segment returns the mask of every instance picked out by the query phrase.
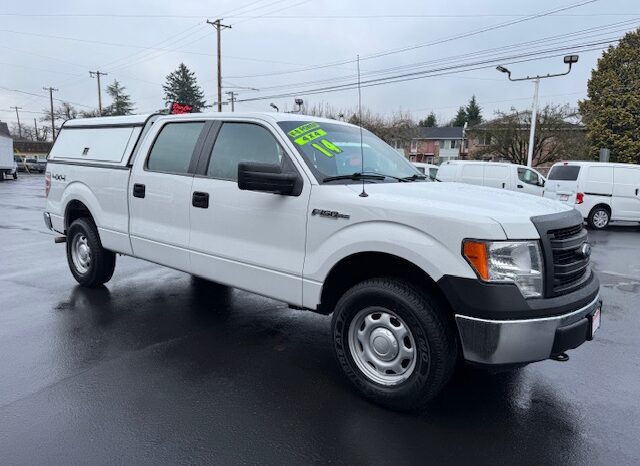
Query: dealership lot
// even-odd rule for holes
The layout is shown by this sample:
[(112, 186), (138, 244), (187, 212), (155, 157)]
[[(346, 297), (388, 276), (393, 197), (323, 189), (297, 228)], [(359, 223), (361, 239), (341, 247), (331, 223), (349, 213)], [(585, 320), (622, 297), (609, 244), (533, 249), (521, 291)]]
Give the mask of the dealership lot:
[(284, 304), (237, 290), (230, 290), (194, 281), (188, 275), (134, 259), (119, 257), (114, 278), (103, 290), (79, 289), (68, 270), (63, 245), (56, 245), (43, 223), (44, 177), (23, 175), (18, 181), (0, 183), (0, 451), (5, 464), (84, 463), (223, 463), (232, 462), (443, 463), (460, 461), (588, 464), (592, 463), (631, 464), (640, 462), (640, 405), (638, 398), (640, 387), (640, 225), (616, 226), (601, 232), (590, 232), (594, 265), (602, 281), (603, 324), (594, 341), (572, 352), (569, 363), (546, 361), (509, 373), (492, 375), (468, 369), (459, 374), (445, 394), (425, 413), (410, 415), (384, 410), (363, 400), (342, 377), (331, 352), (328, 317), (288, 309)]

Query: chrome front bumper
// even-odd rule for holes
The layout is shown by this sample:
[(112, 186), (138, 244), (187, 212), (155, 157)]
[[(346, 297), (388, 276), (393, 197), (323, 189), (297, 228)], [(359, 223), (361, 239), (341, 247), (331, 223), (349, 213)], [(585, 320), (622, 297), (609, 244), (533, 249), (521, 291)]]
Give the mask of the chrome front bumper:
[(517, 320), (488, 320), (460, 315), (455, 316), (456, 321), (462, 345), (464, 358), (468, 361), (481, 364), (494, 365), (526, 363), (548, 359), (552, 354), (556, 333), (559, 328), (570, 326), (591, 315), (601, 306), (601, 300), (599, 294), (591, 303), (575, 311), (563, 315), (545, 318)]

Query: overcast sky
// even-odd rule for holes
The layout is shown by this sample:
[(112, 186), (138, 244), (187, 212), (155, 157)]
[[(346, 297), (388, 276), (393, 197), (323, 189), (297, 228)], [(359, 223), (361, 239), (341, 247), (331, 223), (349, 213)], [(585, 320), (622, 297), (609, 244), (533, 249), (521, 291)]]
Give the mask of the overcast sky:
[[(579, 0), (520, 2), (501, 0), (413, 0), (381, 1), (300, 0), (170, 1), (158, 0), (64, 1), (25, 0), (18, 2), (3, 1), (0, 10), (0, 120), (16, 121), (10, 107), (21, 106), (21, 119), (31, 123), (48, 104), (43, 86), (57, 87), (56, 98), (73, 102), (78, 109), (97, 108), (96, 80), (89, 77), (89, 70), (107, 71), (106, 83), (118, 79), (132, 96), (138, 113), (147, 113), (163, 107), (161, 83), (181, 61), (195, 72), (209, 103), (215, 102), (216, 83), (215, 30), (204, 21), (221, 17), (234, 28), (222, 31), (224, 86), (251, 87), (259, 90), (237, 89), (239, 100), (295, 92), (309, 104), (327, 103), (339, 108), (353, 108), (357, 103), (357, 90), (308, 95), (303, 91), (354, 82), (356, 54), (361, 56), (362, 80), (446, 68), (440, 75), (362, 89), (363, 106), (388, 115), (401, 108), (419, 119), (433, 109), (440, 120), (448, 120), (475, 93), (486, 119), (498, 109), (530, 107), (533, 88), (532, 82), (510, 82), (495, 69), (495, 58), (502, 58), (515, 76), (565, 71), (561, 56), (577, 50), (581, 58), (569, 76), (545, 80), (540, 85), (540, 103), (575, 103), (585, 96), (587, 81), (605, 43), (640, 25), (640, 6), (637, 0), (602, 0), (533, 19), (529, 16), (583, 2)], [(236, 110), (269, 110), (270, 101), (283, 108), (293, 107), (293, 96), (237, 103)], [(523, 54), (553, 49), (557, 57), (540, 59)], [(470, 70), (458, 66), (472, 63), (485, 68)], [(530, 42), (576, 32), (571, 36), (558, 37), (544, 42)], [(487, 49), (495, 49), (488, 58)]]

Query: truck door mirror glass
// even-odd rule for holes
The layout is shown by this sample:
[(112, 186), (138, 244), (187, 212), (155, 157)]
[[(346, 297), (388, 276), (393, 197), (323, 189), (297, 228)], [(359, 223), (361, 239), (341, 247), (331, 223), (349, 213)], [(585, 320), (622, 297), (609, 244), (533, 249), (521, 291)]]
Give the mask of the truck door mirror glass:
[(240, 190), (244, 190), (264, 192), (284, 195), (299, 196), (302, 190), (302, 181), (298, 174), (294, 172), (283, 172), (280, 165), (254, 162), (240, 162), (238, 165), (238, 186)]

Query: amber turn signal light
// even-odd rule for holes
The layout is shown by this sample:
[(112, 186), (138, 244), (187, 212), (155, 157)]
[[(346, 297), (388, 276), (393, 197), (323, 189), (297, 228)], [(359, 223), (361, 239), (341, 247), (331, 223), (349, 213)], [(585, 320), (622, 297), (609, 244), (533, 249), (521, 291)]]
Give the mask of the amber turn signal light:
[(463, 244), (463, 255), (481, 278), (486, 281), (489, 279), (488, 255), (487, 244), (481, 241), (465, 240)]

